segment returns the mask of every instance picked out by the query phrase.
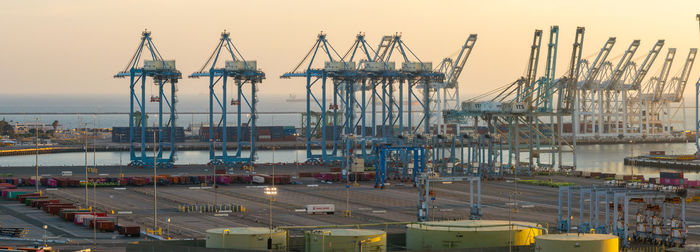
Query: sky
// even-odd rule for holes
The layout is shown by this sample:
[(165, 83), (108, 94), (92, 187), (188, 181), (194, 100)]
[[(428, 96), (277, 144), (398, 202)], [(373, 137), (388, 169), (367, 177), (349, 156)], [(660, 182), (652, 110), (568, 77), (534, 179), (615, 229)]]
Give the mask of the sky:
[[(128, 97), (128, 80), (114, 79), (113, 75), (125, 67), (134, 51), (144, 28), (152, 31), (153, 40), (164, 58), (177, 60), (177, 68), (186, 76), (199, 69), (215, 47), (223, 30), (230, 31), (232, 40), (247, 59), (256, 61), (267, 77), (260, 89), (260, 97), (303, 93), (304, 79), (279, 79), (280, 75), (292, 70), (313, 44), (318, 33), (323, 31), (334, 48), (344, 52), (352, 43), (357, 32), (365, 32), (367, 41), (376, 46), (383, 35), (400, 32), (404, 41), (423, 61), (432, 61), (435, 66), (445, 57), (454, 56), (470, 33), (477, 33), (478, 37), (474, 50), (459, 80), (462, 97), (474, 96), (515, 80), (525, 72), (533, 30), (545, 30), (540, 66), (544, 66), (546, 35), (551, 25), (560, 25), (558, 76), (563, 75), (568, 64), (576, 26), (584, 26), (586, 30), (583, 56), (592, 57), (610, 36), (618, 37), (610, 58), (618, 57), (634, 39), (641, 39), (641, 45), (634, 60), (641, 61), (658, 38), (667, 41), (660, 58), (670, 46), (678, 49), (672, 74), (678, 73), (690, 47), (699, 47), (698, 24), (694, 16), (700, 12), (700, 3), (696, 0), (682, 0), (667, 2), (640, 0), (603, 1), (533, 0), (476, 1), (454, 0), (434, 1), (394, 0), (316, 1), (307, 0), (283, 1), (258, 0), (238, 1), (175, 1), (121, 0), (117, 1), (57, 0), (4, 0), (0, 13), (0, 95), (99, 95)], [(187, 95), (202, 95), (207, 93), (207, 80), (184, 78), (179, 82), (179, 93)], [(697, 64), (690, 77), (692, 84), (698, 77), (700, 68)], [(650, 74), (658, 72), (662, 60), (658, 59)], [(692, 93), (693, 86), (689, 85), (685, 94)]]

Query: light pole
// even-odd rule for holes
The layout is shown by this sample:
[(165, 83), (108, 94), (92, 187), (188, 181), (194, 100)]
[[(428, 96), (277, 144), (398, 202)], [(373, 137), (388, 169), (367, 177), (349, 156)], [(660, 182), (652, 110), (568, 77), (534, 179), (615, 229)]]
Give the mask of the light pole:
[(93, 205), (91, 209), (92, 209), (93, 215), (93, 245), (95, 248), (96, 250), (96, 236), (97, 220), (97, 216), (95, 216), (96, 198), (96, 184), (97, 182), (94, 178), (93, 180)]
[(97, 131), (96, 114), (93, 114), (93, 155), (93, 172), (96, 173), (97, 173), (96, 162), (96, 147)]
[(85, 208), (89, 207), (88, 188), (88, 168), (87, 157), (88, 147), (87, 128), (87, 123), (84, 123), (84, 132), (85, 148), (84, 146), (85, 151), (84, 155), (85, 169)]
[[(124, 174), (122, 165), (122, 157), (123, 151), (120, 146), (119, 151), (119, 161), (120, 173), (120, 177), (123, 178), (124, 176)], [(119, 141), (119, 146), (122, 142), (122, 136), (124, 136), (124, 134), (122, 133), (118, 133)]]
[[(277, 195), (277, 188), (273, 186), (273, 187), (265, 187), (264, 192), (269, 198), (269, 232), (268, 245), (268, 249), (273, 249), (271, 248), (272, 240), (272, 231), (273, 227), (272, 220), (272, 202), (275, 195)], [(274, 185), (274, 174), (272, 180), (273, 181), (273, 185)]]
[(39, 166), (38, 162), (39, 148), (39, 125), (38, 116), (36, 119), (36, 125), (35, 130), (36, 134), (35, 145), (36, 154), (35, 157), (36, 171), (36, 175), (34, 183), (35, 183), (35, 188), (38, 193), (39, 189)]
[(169, 226), (170, 220), (169, 216), (167, 219), (166, 226), (167, 238), (170, 239)]
[(47, 230), (48, 226), (47, 225), (43, 225), (44, 233), (43, 239), (44, 241), (44, 247), (47, 247)]

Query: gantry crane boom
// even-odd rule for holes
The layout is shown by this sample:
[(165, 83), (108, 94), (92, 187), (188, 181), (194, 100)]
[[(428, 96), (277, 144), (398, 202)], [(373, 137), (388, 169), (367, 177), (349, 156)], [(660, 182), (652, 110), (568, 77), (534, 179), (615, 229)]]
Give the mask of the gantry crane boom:
[(616, 41), (616, 37), (610, 37), (601, 49), (593, 63), (589, 68), (583, 80), (579, 83), (579, 87), (584, 87), (582, 88), (588, 89), (592, 88), (594, 83), (593, 83), (602, 66), (604, 65), (605, 61), (614, 45)]
[(445, 77), (446, 81), (447, 87), (454, 87), (458, 90), (457, 80), (459, 77), (472, 51), (477, 39), (477, 34), (470, 34), (468, 38), (465, 42), (460, 52), (453, 62), (452, 67)]
[(650, 81), (647, 90), (652, 93), (654, 102), (661, 99), (666, 88), (666, 84), (670, 71), (673, 61), (675, 57), (676, 49), (674, 48), (669, 48), (661, 70), (658, 76)]
[(395, 36), (389, 35), (387, 35), (382, 37), (382, 39), (378, 45), (376, 53), (374, 57), (374, 61), (381, 62), (385, 62), (389, 57), (390, 59), (390, 50), (391, 52), (394, 45), (394, 40)]
[(575, 97), (577, 86), (578, 79), (581, 63), (581, 58), (583, 46), (584, 39), (585, 29), (584, 27), (577, 27), (575, 38), (573, 45), (567, 80), (563, 84), (568, 86), (565, 88), (560, 88), (559, 93), (558, 99), (560, 100), (558, 110), (564, 113), (568, 113), (572, 111), (574, 104)]
[(531, 46), (530, 56), (528, 61), (528, 65), (527, 72), (525, 77), (526, 85), (530, 85), (534, 82), (536, 78), (539, 59), (541, 44), (542, 34), (542, 30), (536, 30), (533, 37), (533, 42)]
[(682, 99), (684, 90), (694, 63), (697, 52), (697, 48), (691, 48), (687, 57), (682, 71), (680, 76), (672, 78), (671, 91), (671, 97), (670, 101), (675, 102), (680, 102)]
[(638, 48), (640, 44), (640, 40), (634, 40), (627, 49), (618, 63), (615, 68), (610, 77), (607, 81), (602, 84), (601, 89), (619, 89), (619, 83), (622, 78), (623, 74), (626, 70), (630, 64), (632, 58)]
[(554, 93), (554, 85), (556, 73), (556, 61), (558, 48), (559, 26), (552, 26), (550, 29), (549, 41), (547, 51), (547, 56), (544, 77), (540, 79), (540, 85), (537, 89), (537, 95), (535, 105), (539, 110), (546, 111), (551, 111), (552, 107), (552, 97)]
[(654, 45), (645, 59), (638, 69), (634, 77), (630, 83), (631, 85), (631, 89), (635, 90), (640, 88), (641, 83), (651, 67), (651, 66), (660, 52), (664, 45), (664, 40), (658, 40), (656, 44)]

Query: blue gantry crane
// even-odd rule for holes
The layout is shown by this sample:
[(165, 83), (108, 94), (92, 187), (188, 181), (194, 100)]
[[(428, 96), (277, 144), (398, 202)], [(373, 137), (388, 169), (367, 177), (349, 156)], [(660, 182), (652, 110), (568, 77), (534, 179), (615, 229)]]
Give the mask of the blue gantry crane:
[[(246, 60), (231, 40), (229, 32), (223, 31), (221, 35), (219, 42), (213, 52), (199, 71), (193, 73), (188, 77), (192, 78), (209, 77), (209, 147), (210, 165), (220, 165), (232, 167), (239, 167), (247, 165), (251, 165), (255, 162), (256, 150), (256, 123), (257, 117), (256, 110), (258, 86), (265, 77), (265, 73), (257, 69), (257, 62)], [(235, 149), (233, 153), (229, 153), (228, 147), (229, 137), (227, 115), (229, 105), (236, 107)], [(229, 79), (233, 80), (235, 87), (235, 97), (231, 98), (230, 105), (228, 101), (227, 92)], [(242, 106), (251, 114), (245, 123), (242, 116), (243, 111)], [(215, 141), (221, 141), (221, 155), (217, 155)], [(244, 155), (241, 150), (247, 146), (250, 150), (248, 154)], [(220, 117), (215, 119), (216, 112), (220, 112)], [(247, 86), (249, 90), (244, 90)], [(249, 95), (244, 94), (249, 91)]]
[[(171, 167), (175, 161), (176, 145), (176, 102), (177, 81), (182, 77), (182, 73), (175, 68), (175, 60), (165, 60), (153, 43), (150, 31), (144, 30), (138, 47), (125, 68), (113, 77), (118, 78), (129, 78), (130, 88), (129, 136), (130, 146), (130, 165), (140, 167)], [(152, 133), (154, 140), (157, 136), (158, 149), (156, 157), (148, 157), (146, 153), (147, 134), (146, 87), (147, 78), (151, 78), (158, 91), (158, 96), (152, 95), (150, 101), (158, 103), (157, 128)], [(164, 136), (167, 129), (169, 133), (169, 154), (164, 157)], [(137, 130), (139, 130), (140, 142), (140, 154), (136, 155), (136, 148), (135, 143)], [(169, 116), (168, 121), (164, 123), (164, 104)], [(143, 65), (139, 64), (143, 57)], [(140, 82), (140, 90), (136, 89)], [(165, 91), (169, 85), (169, 92)]]
[[(291, 71), (282, 75), (281, 78), (287, 78), (298, 77), (306, 79), (306, 116), (302, 126), (305, 130), (307, 160), (314, 163), (340, 162), (343, 158), (338, 148), (342, 145), (338, 114), (340, 107), (338, 103), (338, 97), (343, 97), (340, 86), (341, 83), (348, 83), (357, 76), (355, 62), (346, 62), (328, 41), (325, 34), (321, 32), (317, 36), (315, 43), (299, 64)], [(333, 104), (327, 104), (327, 83), (328, 79), (333, 80)], [(322, 66), (315, 64), (317, 60), (322, 60), (327, 59)], [(318, 114), (317, 120), (313, 123), (311, 114)], [(311, 150), (315, 147), (320, 148), (320, 153), (315, 153)], [(332, 143), (332, 150), (328, 149), (328, 143)]]

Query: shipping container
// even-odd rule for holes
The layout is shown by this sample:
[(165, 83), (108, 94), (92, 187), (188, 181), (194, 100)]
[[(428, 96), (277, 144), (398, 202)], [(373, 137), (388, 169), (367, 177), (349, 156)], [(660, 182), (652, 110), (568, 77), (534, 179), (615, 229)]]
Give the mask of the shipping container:
[(27, 194), (34, 192), (33, 190), (19, 189), (6, 189), (2, 191), (2, 194), (3, 198), (10, 199), (15, 199), (18, 197), (16, 196)]
[(119, 235), (120, 234), (130, 237), (139, 237), (140, 235), (140, 227), (138, 226), (121, 226), (121, 224), (118, 228)]
[(662, 178), (679, 179), (684, 178), (684, 176), (682, 172), (660, 172), (660, 177)]

